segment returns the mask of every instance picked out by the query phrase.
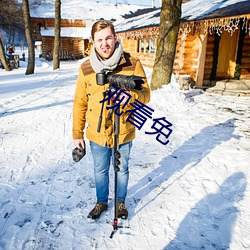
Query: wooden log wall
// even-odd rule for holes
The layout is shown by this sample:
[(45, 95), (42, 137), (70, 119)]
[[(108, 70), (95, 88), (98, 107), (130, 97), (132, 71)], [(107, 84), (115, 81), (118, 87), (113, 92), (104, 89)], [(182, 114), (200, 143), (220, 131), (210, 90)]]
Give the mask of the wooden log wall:
[[(76, 38), (61, 38), (60, 52), (61, 51), (68, 51), (74, 54), (77, 58), (81, 58), (84, 56), (84, 52), (85, 50), (88, 46), (88, 40), (84, 40)], [(54, 41), (54, 37), (42, 37), (42, 57), (45, 59), (48, 53), (49, 52), (53, 52)]]
[(151, 53), (144, 51), (145, 52), (139, 51), (138, 50), (138, 40), (132, 39), (125, 39), (121, 38), (120, 41), (122, 43), (124, 51), (128, 52), (133, 56), (136, 58), (138, 58), (145, 67), (153, 68), (155, 57), (155, 53)]
[(42, 37), (42, 57), (45, 58), (46, 58), (46, 57), (48, 53), (48, 52), (52, 52), (53, 51), (53, 47), (54, 39), (53, 37)]
[(149, 68), (153, 68), (154, 64), (155, 56), (155, 54), (149, 54), (151, 53), (143, 54), (136, 53), (134, 56), (139, 59), (144, 66)]
[(68, 51), (73, 52), (73, 40), (70, 38), (61, 38), (60, 51)]
[(133, 39), (128, 40), (122, 39), (119, 41), (122, 43), (124, 51), (128, 52), (132, 54), (135, 54), (136, 52), (137, 42), (138, 41)]
[(199, 52), (199, 48), (197, 38), (198, 40), (197, 36), (193, 35), (188, 35), (185, 42), (184, 59), (184, 63), (183, 68), (180, 73), (181, 74), (186, 74), (190, 75), (191, 78), (194, 79), (196, 78), (197, 66), (197, 60)]
[(178, 37), (176, 51), (173, 70), (173, 73), (177, 75), (177, 76), (182, 75), (189, 75), (192, 79), (196, 79), (197, 67), (197, 60), (199, 51), (198, 40), (197, 42), (198, 37), (194, 35), (186, 35), (188, 36), (179, 35)]
[(73, 50), (72, 50), (75, 56), (76, 55), (80, 55), (78, 56), (82, 55), (83, 56), (85, 51), (88, 47), (89, 41), (87, 39), (83, 40), (82, 39), (74, 38), (73, 41)]
[[(34, 29), (39, 29), (39, 27), (47, 28), (50, 27), (54, 27), (55, 22), (54, 18), (31, 18), (32, 25)], [(66, 19), (62, 19), (61, 22), (61, 27), (86, 27), (86, 21), (84, 20), (76, 20)]]
[(173, 69), (173, 73), (177, 75), (178, 75), (180, 70), (183, 68), (183, 64), (184, 60), (182, 51), (184, 50), (185, 40), (185, 36), (181, 35), (179, 35), (177, 41), (175, 57), (174, 62)]
[[(194, 35), (183, 36), (185, 35), (179, 34), (177, 42), (177, 46), (173, 69), (173, 73), (180, 75), (190, 75), (194, 79), (196, 78), (197, 68), (197, 59), (199, 50), (197, 41), (198, 37)], [(126, 37), (120, 36), (119, 38), (123, 46), (124, 50), (130, 53), (135, 57), (139, 59), (145, 67), (153, 68), (154, 65), (155, 53), (150, 53), (145, 51), (138, 50), (139, 43), (145, 43), (147, 38), (146, 36), (141, 38), (133, 39), (126, 39)], [(157, 39), (155, 37), (155, 48), (157, 43)], [(148, 38), (152, 40), (152, 37)]]

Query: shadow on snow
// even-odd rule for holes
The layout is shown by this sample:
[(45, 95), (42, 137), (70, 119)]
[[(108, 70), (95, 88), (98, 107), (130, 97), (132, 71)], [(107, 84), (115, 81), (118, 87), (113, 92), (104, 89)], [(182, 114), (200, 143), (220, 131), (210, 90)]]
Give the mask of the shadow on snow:
[(232, 175), (226, 179), (220, 188), (217, 193), (208, 195), (193, 208), (189, 212), (181, 223), (176, 233), (176, 237), (163, 250), (197, 249), (229, 249), (232, 233), (239, 210), (234, 204), (243, 199), (247, 183), (246, 176), (241, 171)]
[[(186, 167), (188, 165), (190, 165), (185, 172), (191, 168), (195, 167), (200, 163), (202, 159), (206, 157), (216, 146), (233, 138), (239, 139), (239, 137), (233, 134), (235, 127), (235, 119), (230, 119), (226, 121), (212, 126), (209, 126), (203, 129), (197, 134), (192, 137), (188, 140), (181, 146), (177, 149), (170, 155), (161, 160), (159, 167), (155, 169), (149, 173), (140, 180), (134, 185), (129, 188), (128, 192), (130, 197), (133, 197), (134, 200), (139, 200), (149, 194), (170, 178), (175, 173)], [(163, 189), (152, 199), (146, 204), (142, 208), (132, 215), (134, 215), (163, 192), (174, 183), (169, 183), (168, 186)]]
[[(171, 242), (169, 246), (164, 249), (177, 249), (176, 247), (181, 241), (183, 245), (181, 249), (185, 249), (190, 245), (190, 249), (196, 245), (200, 247), (206, 242), (217, 249), (216, 247), (227, 247), (230, 241), (231, 229), (236, 218), (237, 209), (232, 204), (236, 199), (243, 198), (237, 193), (244, 192), (246, 183), (245, 177), (241, 172), (226, 180), (218, 194), (210, 195), (198, 204), (186, 217), (179, 227), (176, 239)], [(183, 168), (187, 168), (182, 175), (192, 168), (197, 166), (216, 146), (233, 138), (239, 139), (239, 136), (234, 135), (235, 125), (235, 119), (230, 119), (226, 121), (203, 129), (197, 134), (192, 137), (170, 155), (161, 160), (159, 167), (150, 172), (135, 184), (129, 188), (129, 199), (136, 203), (153, 192), (157, 193), (139, 209), (135, 213), (136, 205), (132, 206), (133, 211), (130, 210), (130, 216), (132, 217), (138, 213), (150, 203), (163, 193), (171, 185), (181, 177), (166, 184), (164, 188), (158, 189), (163, 184), (172, 176), (177, 172), (182, 170)], [(216, 204), (216, 201), (220, 201), (220, 204)]]
[(72, 101), (74, 100), (67, 100), (65, 101), (57, 102), (49, 104), (46, 104), (34, 107), (26, 108), (22, 108), (17, 110), (11, 111), (6, 111), (2, 113), (0, 113), (0, 117), (6, 117), (6, 116), (18, 114), (31, 111), (39, 110), (41, 109), (53, 107), (63, 105), (70, 103), (74, 102)]

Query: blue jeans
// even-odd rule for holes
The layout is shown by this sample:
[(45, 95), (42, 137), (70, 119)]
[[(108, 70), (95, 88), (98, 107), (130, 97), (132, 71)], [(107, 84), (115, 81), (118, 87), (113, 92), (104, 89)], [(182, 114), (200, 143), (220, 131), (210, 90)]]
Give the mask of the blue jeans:
[[(91, 151), (93, 157), (94, 165), (94, 172), (95, 178), (96, 192), (97, 202), (101, 202), (105, 204), (109, 203), (108, 202), (109, 190), (109, 172), (111, 160), (112, 158), (112, 164), (114, 159), (113, 154), (114, 156), (114, 148), (109, 148), (106, 146), (104, 147), (90, 141), (90, 145)], [(120, 161), (121, 163), (119, 166), (120, 170), (118, 173), (118, 183), (117, 181), (118, 186), (117, 201), (124, 202), (127, 194), (127, 190), (129, 175), (128, 165), (130, 154), (130, 150), (132, 146), (132, 141), (126, 143), (119, 145), (119, 151), (121, 155)]]

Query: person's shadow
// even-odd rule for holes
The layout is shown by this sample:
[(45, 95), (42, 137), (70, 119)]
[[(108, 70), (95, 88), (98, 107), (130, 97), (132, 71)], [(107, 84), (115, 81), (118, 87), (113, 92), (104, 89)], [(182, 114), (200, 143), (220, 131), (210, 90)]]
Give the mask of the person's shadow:
[[(177, 149), (170, 155), (162, 159), (158, 167), (149, 173), (128, 189), (128, 202), (132, 204), (129, 210), (130, 217), (132, 217), (139, 212), (169, 187), (175, 180), (172, 181), (167, 184), (164, 184), (164, 188), (159, 186), (165, 182), (173, 175), (184, 168), (186, 168), (184, 174), (191, 168), (196, 167), (199, 162), (211, 152), (214, 148), (220, 144), (233, 138), (238, 138), (240, 137), (233, 134), (235, 127), (235, 119), (229, 119), (228, 121), (211, 126), (209, 126), (203, 129), (197, 134), (192, 137), (188, 140), (181, 146)], [(151, 199), (145, 203), (143, 205), (140, 209), (135, 212), (136, 207), (143, 197), (145, 197), (151, 193), (153, 190), (156, 194), (153, 199)], [(159, 193), (155, 190), (159, 187)]]
[(232, 233), (239, 210), (234, 204), (243, 199), (247, 183), (246, 176), (241, 171), (232, 175), (226, 179), (220, 188), (217, 193), (208, 195), (195, 206), (187, 215), (181, 223), (176, 233), (176, 236), (163, 250), (194, 249), (229, 249)]

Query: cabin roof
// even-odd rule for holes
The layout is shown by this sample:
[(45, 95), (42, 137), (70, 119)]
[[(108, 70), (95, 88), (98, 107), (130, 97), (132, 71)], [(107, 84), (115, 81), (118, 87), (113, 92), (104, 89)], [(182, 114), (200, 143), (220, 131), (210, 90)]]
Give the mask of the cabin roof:
[[(223, 17), (243, 15), (246, 14), (250, 14), (250, 0), (192, 0), (182, 4), (182, 12), (181, 21), (183, 22), (196, 21)], [(160, 8), (156, 8), (154, 9), (150, 9), (148, 13), (139, 14), (143, 12), (138, 12), (137, 11), (138, 15), (132, 14), (130, 19), (128, 15), (123, 19), (118, 20), (114, 23), (117, 33), (121, 32), (154, 26), (159, 26), (160, 22)]]
[(131, 18), (121, 19), (117, 21), (114, 23), (116, 31), (116, 32), (120, 32), (125, 31), (137, 29), (147, 27), (154, 26), (158, 26), (160, 22), (160, 9), (158, 8), (153, 11), (140, 15), (135, 16)]
[(182, 21), (193, 21), (207, 19), (218, 18), (232, 16), (241, 15), (250, 13), (250, 1), (248, 0), (191, 0), (191, 1), (184, 4), (183, 3), (182, 16)]

